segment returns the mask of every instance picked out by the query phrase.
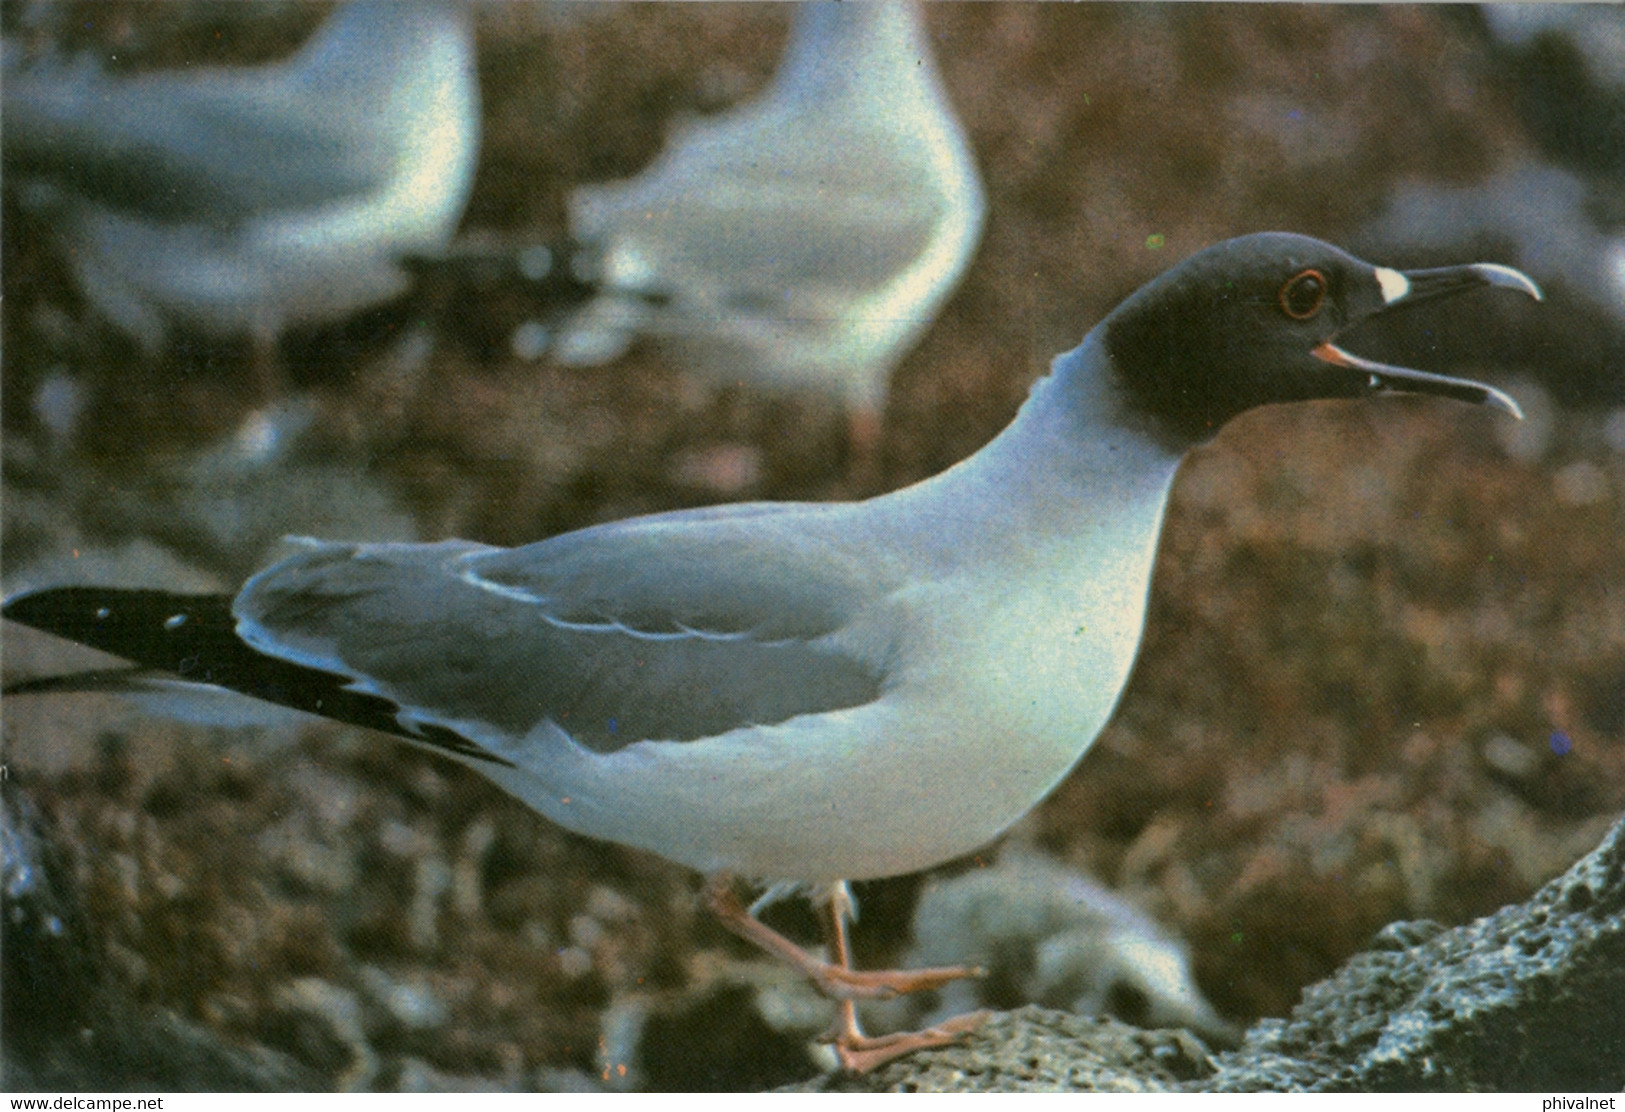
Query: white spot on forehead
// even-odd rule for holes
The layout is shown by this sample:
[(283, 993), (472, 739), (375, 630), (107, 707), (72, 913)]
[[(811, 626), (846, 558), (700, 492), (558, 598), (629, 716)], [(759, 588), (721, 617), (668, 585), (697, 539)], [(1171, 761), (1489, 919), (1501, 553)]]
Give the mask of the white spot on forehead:
[(1410, 282), (1403, 274), (1390, 268), (1375, 267), (1375, 273), (1385, 304), (1392, 304), (1407, 295), (1410, 289)]

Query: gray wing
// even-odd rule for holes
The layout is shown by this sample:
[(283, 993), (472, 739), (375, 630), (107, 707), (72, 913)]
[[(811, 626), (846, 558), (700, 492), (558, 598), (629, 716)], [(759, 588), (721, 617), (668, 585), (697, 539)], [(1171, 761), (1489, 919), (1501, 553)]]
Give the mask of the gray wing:
[(867, 703), (878, 697), (885, 677), (886, 636), (852, 637), (851, 628), (887, 591), (882, 572), (802, 527), (809, 514), (756, 507), (723, 514), (677, 514), (596, 527), (511, 551), (454, 542), (441, 545), (320, 545), (255, 577), (235, 602), (239, 634), (259, 651), (354, 677), (356, 686), (400, 703), (404, 721), (427, 721), (473, 735), (518, 739), (546, 720), (556, 723), (586, 747), (606, 752), (643, 740), (683, 741)]
[(76, 195), (150, 218), (179, 221), (204, 217), (225, 227), (268, 209), (304, 207), (341, 198), (376, 186), (388, 174), (387, 160), (367, 157), (381, 152), (366, 144), (346, 144), (344, 136), (249, 101), (235, 105), (202, 89), (167, 87), (157, 82), (119, 81), (75, 67), (78, 76), (37, 74), (7, 79), (5, 111), (8, 171), (52, 181)]
[(46, 179), (79, 196), (157, 220), (207, 219), (225, 226), (268, 210), (316, 206), (380, 187), (394, 168), (392, 126), (413, 126), (418, 120), (388, 120), (384, 92), (412, 62), (413, 46), (427, 36), (460, 33), (460, 23), (418, 4), (353, 4), (339, 9), (294, 58), (278, 65), (110, 76), (86, 60), (7, 66), (5, 76), (6, 169)]

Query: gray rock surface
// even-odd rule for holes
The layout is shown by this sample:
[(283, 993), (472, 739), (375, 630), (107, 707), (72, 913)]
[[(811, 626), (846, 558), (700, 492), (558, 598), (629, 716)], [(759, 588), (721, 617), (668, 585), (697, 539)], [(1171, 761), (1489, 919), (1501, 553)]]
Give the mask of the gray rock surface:
[(1617, 824), (1597, 849), (1525, 902), (1450, 931), (1415, 923), (1393, 925), (1331, 978), (1306, 989), (1303, 1000), (1287, 1020), (1265, 1020), (1250, 1029), (1239, 1052), (1219, 1056), (1220, 1070), (1201, 1087), (1227, 1091), (1269, 1089), (1354, 1090), (1515, 1090), (1618, 1091), (1625, 1083), (1625, 826)]
[(1248, 1031), (1240, 1050), (1212, 1055), (1186, 1032), (1137, 1030), (1111, 1019), (1091, 1020), (1030, 1007), (995, 1017), (962, 1045), (916, 1054), (862, 1077), (830, 1076), (807, 1086), (828, 1091), (1118, 1091), (1399, 1090), (1616, 1091), (1625, 1085), (1625, 826), (1622, 820), (1594, 851), (1527, 901), (1452, 930), (1428, 922), (1394, 923), (1332, 977), (1309, 988), (1289, 1018), (1263, 1020)]
[(828, 1074), (789, 1091), (846, 1092), (1049, 1092), (1064, 1091), (1153, 1092), (1180, 1091), (1183, 1082), (1210, 1076), (1215, 1066), (1201, 1040), (1181, 1030), (1143, 1031), (1110, 1017), (1089, 1017), (1031, 1006), (994, 1015), (963, 1045), (912, 1054), (866, 1075)]

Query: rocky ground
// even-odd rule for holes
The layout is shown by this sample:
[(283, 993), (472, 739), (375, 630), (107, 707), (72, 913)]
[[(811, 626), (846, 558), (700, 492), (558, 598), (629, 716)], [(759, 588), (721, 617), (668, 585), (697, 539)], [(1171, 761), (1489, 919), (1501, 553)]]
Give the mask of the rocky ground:
[[(150, 361), (94, 320), (47, 238), (6, 196), (4, 251), (4, 571), (6, 591), (55, 577), (225, 588), (263, 559), (280, 533), (524, 541), (631, 513), (745, 498), (855, 498), (908, 483), (969, 454), (1006, 422), (1043, 366), (1140, 282), (1211, 240), (1276, 227), (1351, 243), (1404, 181), (1470, 182), (1535, 157), (1509, 88), (1469, 16), (1434, 8), (1004, 6), (947, 5), (928, 12), (940, 68), (988, 185), (989, 221), (980, 254), (934, 327), (893, 375), (876, 468), (853, 468), (844, 415), (832, 403), (701, 385), (647, 344), (605, 369), (518, 360), (504, 339), (520, 307), (434, 293), (375, 314), (342, 336), (294, 337), (269, 379), (231, 344), (191, 343)], [(1566, 386), (1583, 329), (1484, 347), (1532, 311), (1576, 318), (1556, 295), (1537, 308), (1452, 305), (1469, 322), (1446, 350), (1381, 351), (1382, 336), (1350, 348), (1496, 378), (1526, 404), (1524, 424), (1437, 401), (1307, 405), (1248, 414), (1191, 457), (1174, 492), (1141, 660), (1114, 724), (1021, 833), (1053, 858), (1100, 878), (1190, 941), (1199, 987), (1233, 1021), (1281, 1016), (1391, 920), (1463, 923), (1524, 898), (1596, 845), (1625, 803), (1625, 417)], [(6, 1020), (35, 1015), (116, 1035), (106, 1016), (164, 1017), (179, 1039), (221, 1038), (262, 1064), (210, 1076), (216, 1086), (399, 1088), (759, 1088), (811, 1077), (823, 1059), (806, 1045), (828, 1012), (698, 913), (694, 877), (655, 858), (567, 835), (449, 763), (338, 726), (177, 724), (108, 695), (5, 700), (5, 785), (26, 802), (71, 906), (73, 952), (98, 994), (56, 993), (7, 969)], [(509, 236), (557, 235), (571, 184), (636, 173), (680, 113), (719, 111), (768, 79), (786, 24), (775, 6), (530, 7), (479, 9), (485, 144), (466, 227)], [(314, 24), (317, 9), (85, 4), (57, 32), (133, 66), (271, 58)], [(860, 886), (859, 959), (879, 962), (904, 951), (918, 877)], [(6, 677), (81, 665), (83, 657), (7, 626)], [(107, 1089), (153, 1083), (139, 1048), (80, 1062)], [(812, 923), (790, 906), (773, 921), (797, 933)], [(110, 999), (95, 1023), (74, 1010)]]
[(1259, 1021), (1235, 1050), (1212, 1053), (1185, 1030), (1140, 1030), (1109, 1017), (1083, 1018), (1030, 1006), (995, 1016), (964, 1043), (909, 1056), (868, 1075), (831, 1074), (797, 1087), (814, 1091), (1153, 1091), (1216, 1092), (1617, 1091), (1625, 1077), (1625, 904), (1625, 825), (1624, 821), (1591, 853), (1528, 900), (1451, 930), (1430, 920), (1392, 922), (1332, 977), (1309, 987), (1288, 1018)]

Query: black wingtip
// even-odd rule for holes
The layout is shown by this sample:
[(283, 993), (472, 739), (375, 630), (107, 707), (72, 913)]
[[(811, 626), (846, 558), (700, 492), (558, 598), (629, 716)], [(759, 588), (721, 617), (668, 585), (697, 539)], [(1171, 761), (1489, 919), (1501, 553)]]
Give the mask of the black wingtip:
[(156, 590), (121, 589), (91, 586), (38, 589), (9, 600), (0, 611), (4, 618), (132, 661), (144, 667), (174, 672), (207, 682), (214, 682), (211, 677), (187, 675), (198, 664), (200, 652), (236, 641), (230, 596), (213, 594), (188, 595)]
[[(20, 594), (0, 608), (0, 616), (132, 661), (137, 667), (123, 674), (165, 672), (191, 682), (212, 685), (271, 703), (383, 732), (416, 744), (488, 764), (511, 766), (509, 762), (450, 730), (427, 723), (413, 730), (400, 724), (397, 704), (378, 696), (350, 690), (350, 678), (271, 657), (252, 648), (237, 636), (231, 596), (95, 587), (61, 587)], [(70, 689), (45, 681), (26, 681), (7, 689), (8, 695)]]

